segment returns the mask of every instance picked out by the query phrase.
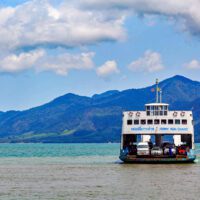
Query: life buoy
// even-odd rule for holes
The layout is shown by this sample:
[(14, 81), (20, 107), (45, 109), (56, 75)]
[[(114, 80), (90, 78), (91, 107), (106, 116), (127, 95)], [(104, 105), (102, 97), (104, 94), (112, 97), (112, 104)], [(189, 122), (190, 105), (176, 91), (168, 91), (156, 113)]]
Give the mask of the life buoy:
[(178, 113), (176, 112), (174, 112), (173, 115), (175, 117), (177, 117)]
[(182, 117), (185, 116), (185, 112), (181, 112), (181, 115)]
[(140, 112), (137, 112), (136, 115), (138, 117), (140, 117)]
[(128, 114), (131, 118), (133, 116), (133, 112), (129, 112)]

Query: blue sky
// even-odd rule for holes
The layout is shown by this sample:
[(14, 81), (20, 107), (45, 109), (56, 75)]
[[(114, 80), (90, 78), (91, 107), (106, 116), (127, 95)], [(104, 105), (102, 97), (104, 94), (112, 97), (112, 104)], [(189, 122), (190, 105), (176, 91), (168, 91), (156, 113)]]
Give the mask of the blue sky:
[[(162, 80), (177, 74), (186, 76), (192, 79), (200, 81), (199, 73), (200, 69), (200, 43), (199, 39), (200, 29), (200, 18), (199, 14), (200, 4), (195, 0), (190, 0), (190, 4), (176, 0), (172, 1), (132, 0), (121, 1), (117, 0), (100, 1), (100, 0), (61, 1), (36, 0), (32, 1), (14, 0), (10, 1), (0, 1), (0, 46), (1, 50), (0, 57), (0, 83), (1, 87), (0, 100), (0, 110), (4, 111), (11, 110), (22, 110), (43, 104), (59, 96), (70, 92), (87, 96), (113, 89), (122, 90), (132, 88), (140, 88), (153, 84), (156, 78)], [(158, 4), (166, 4), (163, 10), (163, 6)], [(190, 9), (191, 1), (193, 5)]]

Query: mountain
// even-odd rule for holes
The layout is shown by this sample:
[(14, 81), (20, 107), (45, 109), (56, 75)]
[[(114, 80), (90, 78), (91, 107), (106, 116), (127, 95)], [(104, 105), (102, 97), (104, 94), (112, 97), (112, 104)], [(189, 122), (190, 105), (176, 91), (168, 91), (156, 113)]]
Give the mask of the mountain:
[[(51, 143), (68, 142), (120, 142), (121, 126), (121, 113), (125, 110), (139, 110), (144, 109), (144, 104), (147, 103), (155, 102), (155, 93), (151, 92), (151, 89), (156, 87), (153, 85), (148, 87), (139, 89), (132, 89), (121, 91), (113, 90), (100, 94), (96, 94), (91, 97), (80, 96), (70, 93), (63, 96), (59, 97), (48, 103), (38, 107), (23, 111), (16, 111), (0, 112), (0, 142), (47, 142)], [(160, 86), (163, 91), (163, 101), (169, 103), (171, 109), (188, 110), (193, 110), (195, 119), (195, 137), (196, 141), (200, 141), (200, 82), (194, 81), (182, 76), (178, 76), (178, 75), (160, 82)]]

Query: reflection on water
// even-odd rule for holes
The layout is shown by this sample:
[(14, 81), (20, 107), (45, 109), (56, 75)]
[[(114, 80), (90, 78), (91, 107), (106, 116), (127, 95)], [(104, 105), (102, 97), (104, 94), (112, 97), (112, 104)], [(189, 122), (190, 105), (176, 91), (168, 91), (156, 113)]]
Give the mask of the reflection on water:
[[(63, 145), (26, 145), (4, 145), (0, 147), (0, 199), (18, 199), (22, 200), (27, 199), (43, 199), (48, 200), (53, 199), (57, 200), (62, 199), (74, 200), (79, 199), (90, 200), (95, 199), (117, 199), (121, 200), (138, 199), (140, 200), (157, 199), (167, 200), (172, 199), (178, 200), (183, 199), (190, 199), (199, 200), (200, 182), (200, 164), (172, 164), (168, 165), (164, 164), (160, 165), (140, 164), (122, 164), (118, 163), (119, 144), (109, 144), (69, 145), (67, 144)], [(14, 151), (15, 148), (15, 157), (12, 155)], [(73, 151), (73, 157), (71, 154)]]

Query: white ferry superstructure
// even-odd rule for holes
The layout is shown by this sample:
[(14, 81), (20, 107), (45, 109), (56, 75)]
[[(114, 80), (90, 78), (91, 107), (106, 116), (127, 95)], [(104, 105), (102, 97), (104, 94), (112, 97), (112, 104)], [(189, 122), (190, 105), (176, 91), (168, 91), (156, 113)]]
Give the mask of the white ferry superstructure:
[[(162, 103), (162, 92), (158, 85), (158, 79), (156, 82), (156, 103), (145, 104), (145, 111), (129, 111), (123, 112), (123, 119), (121, 140), (121, 144), (120, 159), (125, 162), (134, 163), (145, 163), (145, 162), (149, 163), (186, 162), (193, 162), (197, 158), (194, 154), (194, 129), (193, 116), (192, 111), (180, 111), (176, 110), (170, 111), (169, 108), (169, 104)], [(166, 141), (163, 139), (167, 136), (172, 138), (172, 141)], [(142, 148), (148, 148), (143, 153)]]

